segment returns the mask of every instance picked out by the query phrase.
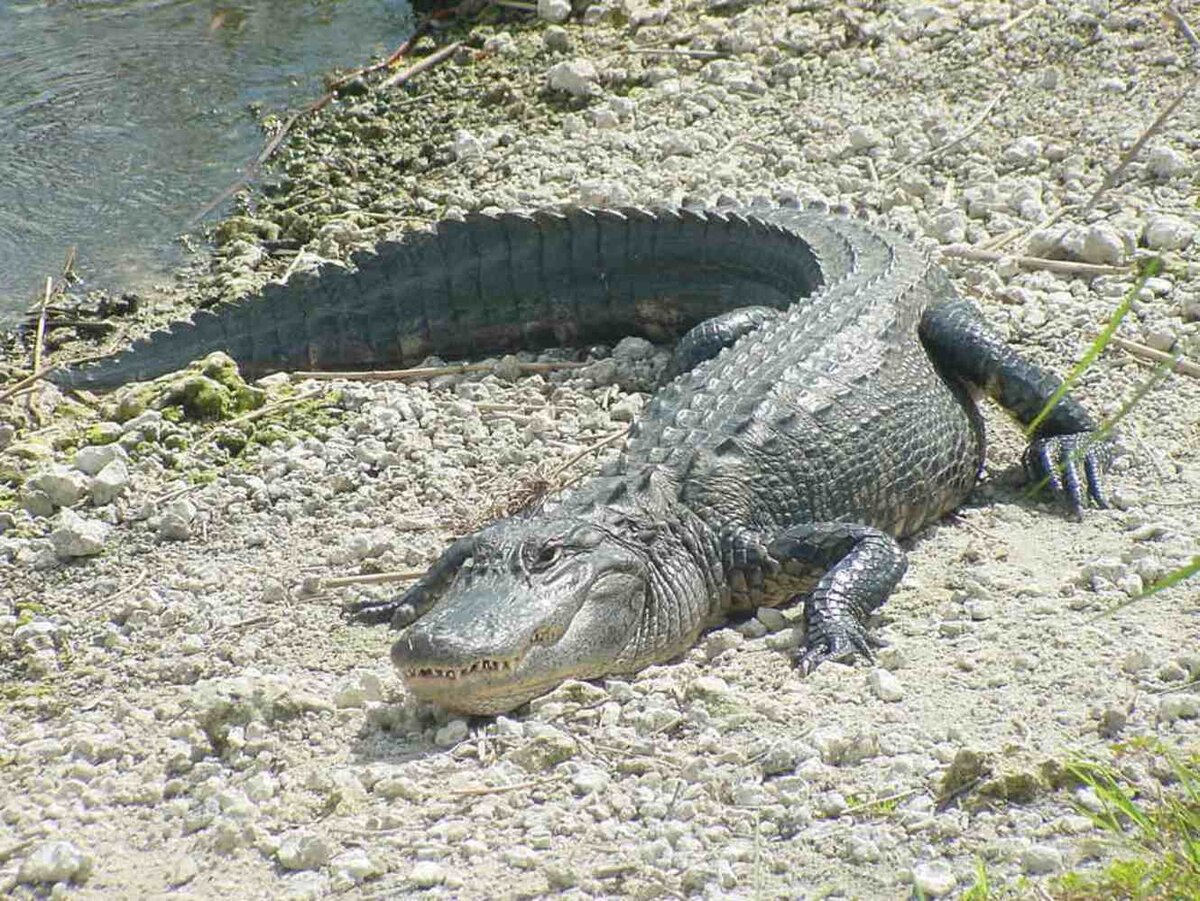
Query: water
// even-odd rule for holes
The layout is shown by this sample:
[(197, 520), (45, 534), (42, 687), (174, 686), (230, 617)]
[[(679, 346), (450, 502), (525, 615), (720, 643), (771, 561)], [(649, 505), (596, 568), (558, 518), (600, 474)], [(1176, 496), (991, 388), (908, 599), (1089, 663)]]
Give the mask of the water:
[(206, 204), (239, 177), (265, 141), (247, 105), (261, 102), (268, 110), (301, 104), (324, 93), (321, 76), (332, 68), (357, 66), (397, 46), (414, 27), (407, 0), (42, 0), (35, 2), (0, 1), (0, 327), (13, 324), (40, 293), (46, 275), (58, 276), (69, 248), (77, 246), (75, 268), (89, 287), (132, 288), (161, 278), (180, 257), (175, 239)]

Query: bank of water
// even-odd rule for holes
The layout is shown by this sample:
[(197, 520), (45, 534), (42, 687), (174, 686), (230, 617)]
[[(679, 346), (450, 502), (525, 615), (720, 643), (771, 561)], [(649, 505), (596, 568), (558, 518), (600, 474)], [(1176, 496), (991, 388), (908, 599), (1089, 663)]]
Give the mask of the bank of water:
[(413, 28), (408, 0), (99, 0), (0, 2), (0, 327), (11, 326), (30, 305), (47, 275), (57, 275), (70, 247), (76, 247), (75, 268), (88, 285), (122, 291), (160, 279), (179, 258), (178, 236), (207, 203), (240, 175), (264, 142), (257, 123), (262, 112), (302, 103), (322, 93), (322, 75), (334, 68), (355, 66), (397, 45)]

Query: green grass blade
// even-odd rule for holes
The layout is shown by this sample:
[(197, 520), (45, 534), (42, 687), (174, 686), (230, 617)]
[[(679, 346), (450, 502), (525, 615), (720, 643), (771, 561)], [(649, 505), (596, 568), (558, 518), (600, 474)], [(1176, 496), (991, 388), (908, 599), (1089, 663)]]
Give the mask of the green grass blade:
[[(1094, 445), (1110, 438), (1121, 420), (1132, 411), (1143, 398), (1171, 374), (1182, 355), (1178, 353), (1173, 359), (1158, 364), (1147, 379), (1142, 382), (1113, 415), (1101, 423), (1088, 439), (1082, 442), (1068, 457), (1069, 462), (1078, 463)], [(1049, 482), (1049, 476), (1045, 476), (1037, 482), (1030, 485), (1025, 489), (1024, 496), (1028, 498), (1036, 497)]]
[(1156, 257), (1148, 260), (1141, 266), (1136, 280), (1112, 314), (1109, 321), (1059, 387), (1052, 395), (1038, 414), (1026, 428), (1026, 438), (1032, 438), (1039, 426), (1059, 402), (1074, 386), (1110, 342), (1120, 323), (1130, 310), (1133, 302), (1145, 284), (1147, 279), (1156, 275), (1162, 268), (1161, 258)]
[(1171, 587), (1200, 572), (1200, 554), (1193, 557), (1191, 562), (1173, 571), (1144, 590), (1139, 597), (1147, 597)]
[(1174, 586), (1200, 572), (1200, 555), (1197, 555), (1187, 564), (1169, 573), (1146, 588), (1140, 593), (1108, 609), (1097, 615), (1096, 619), (1109, 616), (1121, 611), (1134, 604), (1162, 591)]

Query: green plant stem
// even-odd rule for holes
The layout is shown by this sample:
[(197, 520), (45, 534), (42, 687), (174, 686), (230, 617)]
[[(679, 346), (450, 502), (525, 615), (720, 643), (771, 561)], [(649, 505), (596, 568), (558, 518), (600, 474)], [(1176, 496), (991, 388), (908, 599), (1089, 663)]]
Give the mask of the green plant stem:
[(1070, 391), (1109, 343), (1124, 317), (1128, 314), (1133, 301), (1144, 286), (1147, 279), (1157, 274), (1161, 269), (1161, 258), (1155, 257), (1145, 262), (1141, 267), (1136, 280), (1111, 316), (1108, 323), (1088, 348), (1080, 360), (1037, 415), (1026, 427), (1026, 438), (1032, 438), (1036, 432), (1038, 427), (1057, 405), (1062, 398)]

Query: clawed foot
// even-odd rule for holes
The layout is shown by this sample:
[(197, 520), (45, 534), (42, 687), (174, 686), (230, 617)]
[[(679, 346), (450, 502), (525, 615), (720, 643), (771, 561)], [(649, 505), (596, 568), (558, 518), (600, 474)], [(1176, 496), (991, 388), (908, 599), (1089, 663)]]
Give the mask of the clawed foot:
[(805, 647), (794, 659), (802, 675), (808, 676), (818, 666), (825, 661), (849, 662), (859, 656), (869, 662), (874, 662), (874, 648), (885, 647), (885, 642), (871, 635), (864, 625), (851, 618), (836, 621), (810, 622), (807, 628)]
[[(1114, 444), (1106, 439), (1099, 439), (1090, 431), (1036, 439), (1028, 446), (1023, 459), (1027, 474), (1037, 487), (1045, 485), (1066, 504), (1075, 518), (1081, 518), (1086, 497), (1090, 497), (1099, 508), (1106, 508), (1108, 503), (1104, 493), (1102, 476), (1115, 454)], [(1086, 487), (1081, 479), (1080, 463)]]
[(349, 602), (342, 607), (343, 616), (354, 622), (364, 625), (390, 624), (393, 629), (403, 629), (419, 618), (415, 605), (409, 602), (406, 594), (388, 601), (369, 600)]

